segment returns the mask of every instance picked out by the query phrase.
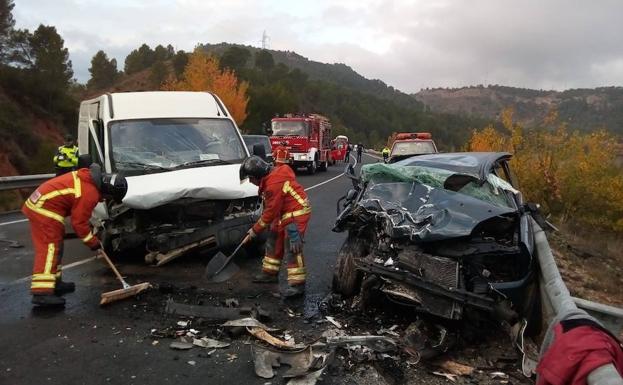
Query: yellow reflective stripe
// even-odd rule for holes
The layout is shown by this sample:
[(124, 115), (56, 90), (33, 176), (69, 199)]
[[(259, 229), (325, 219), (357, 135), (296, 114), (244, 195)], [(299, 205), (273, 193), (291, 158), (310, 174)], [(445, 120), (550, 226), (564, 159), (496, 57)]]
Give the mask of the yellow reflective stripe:
[(308, 207), (309, 205), (307, 200), (302, 198), (290, 185), (290, 181), (286, 181), (283, 186), (282, 191), (285, 193), (289, 193), (300, 205), (304, 207)]
[(270, 264), (263, 264), (263, 270), (276, 271), (278, 272), (280, 269), (280, 267), (279, 266), (275, 266)]
[(300, 267), (302, 268), (288, 268), (287, 271), (288, 275), (305, 275), (306, 271), (304, 267)]
[(60, 223), (64, 223), (64, 218), (60, 215), (49, 210), (44, 209), (40, 207), (38, 207), (29, 200), (26, 200), (25, 205), (30, 209), (39, 214), (56, 220), (60, 222)]
[(72, 174), (74, 182), (75, 198), (79, 198), (81, 195), (81, 182), (78, 176), (78, 175), (77, 171), (73, 171)]
[(33, 274), (32, 277), (32, 281), (51, 281), (56, 279), (55, 275), (53, 274), (37, 273), (39, 274)]
[(55, 281), (51, 281), (49, 282), (32, 282), (31, 285), (31, 289), (54, 289), (55, 287)]
[(266, 222), (265, 222), (260, 218), (257, 223), (259, 226), (263, 228), (267, 226)]
[(286, 219), (295, 217), (311, 213), (311, 207), (306, 207), (304, 208), (296, 211), (283, 214), (281, 220), (285, 220)]
[(42, 207), (45, 202), (49, 199), (54, 198), (58, 196), (71, 194), (75, 193), (73, 188), (65, 188), (67, 189), (57, 190), (53, 191), (40, 197), (38, 201), (37, 200), (37, 205), (38, 207)]
[(86, 236), (81, 240), (85, 243), (86, 243), (91, 240), (94, 236), (92, 233), (93, 232), (89, 232), (87, 236)]
[(47, 252), (45, 266), (44, 270), (44, 274), (51, 274), (52, 263), (53, 263), (55, 255), (55, 247), (54, 243), (49, 243), (48, 246), (48, 250)]
[(279, 265), (281, 264), (281, 260), (269, 257), (270, 256), (266, 256), (263, 258), (263, 262), (266, 263), (274, 265)]

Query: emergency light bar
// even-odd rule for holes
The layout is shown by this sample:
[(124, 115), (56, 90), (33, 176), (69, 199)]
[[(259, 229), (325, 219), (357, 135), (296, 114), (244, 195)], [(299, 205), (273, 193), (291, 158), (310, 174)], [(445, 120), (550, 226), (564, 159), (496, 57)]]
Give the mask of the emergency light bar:
[(425, 132), (422, 132), (418, 133), (398, 133), (395, 138), (395, 140), (399, 140), (418, 139), (432, 139), (432, 137), (431, 133)]

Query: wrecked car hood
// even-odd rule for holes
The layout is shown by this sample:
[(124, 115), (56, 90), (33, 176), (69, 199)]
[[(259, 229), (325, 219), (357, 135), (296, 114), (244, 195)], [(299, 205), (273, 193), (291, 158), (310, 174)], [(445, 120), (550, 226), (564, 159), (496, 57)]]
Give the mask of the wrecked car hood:
[(137, 209), (150, 209), (183, 198), (214, 199), (221, 200), (245, 198), (259, 195), (257, 187), (246, 180), (242, 184), (239, 179), (239, 164), (224, 165), (192, 168), (167, 172), (127, 177), (128, 191), (122, 202), (129, 207)]
[(335, 230), (339, 231), (356, 224), (365, 225), (372, 223), (382, 227), (384, 233), (393, 238), (408, 238), (413, 241), (424, 242), (470, 236), (480, 223), (498, 218), (502, 223), (516, 217), (517, 209), (508, 205), (504, 195), (506, 191), (516, 192), (511, 186), (499, 178), (493, 176), (484, 184), (479, 184), (477, 175), (459, 174), (445, 170), (440, 170), (424, 167), (408, 167), (396, 165), (375, 164), (362, 168), (362, 180), (368, 184), (360, 199), (347, 214), (338, 218)]

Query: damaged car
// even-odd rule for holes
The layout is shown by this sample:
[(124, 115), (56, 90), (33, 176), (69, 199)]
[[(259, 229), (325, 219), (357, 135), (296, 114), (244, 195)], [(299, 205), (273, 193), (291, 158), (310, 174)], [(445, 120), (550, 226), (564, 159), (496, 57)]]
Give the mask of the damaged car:
[[(240, 183), (238, 172), (241, 163), (250, 153), (235, 122), (217, 95), (206, 92), (122, 92), (102, 95), (82, 102), (80, 108), (78, 134), (80, 154), (90, 154), (92, 161), (100, 164), (105, 172), (124, 174), (128, 184), (128, 191), (121, 204), (98, 205), (93, 218), (100, 230), (99, 235), (108, 251), (115, 256), (129, 252), (145, 255), (146, 262), (161, 265), (190, 251), (223, 249), (237, 244), (254, 222), (259, 205), (257, 187), (248, 182)], [(252, 147), (254, 155), (265, 156), (265, 151), (261, 145)]]
[(488, 318), (513, 323), (521, 319), (537, 319), (538, 293), (532, 222), (529, 217), (537, 214), (534, 205), (523, 203), (522, 195), (515, 187), (509, 164), (511, 153), (446, 153), (423, 155), (406, 159), (393, 164), (376, 163), (362, 166), (361, 175), (357, 177), (351, 167), (346, 174), (353, 180), (353, 188), (338, 201), (338, 215), (333, 231), (349, 233), (338, 254), (333, 281), (334, 291), (347, 298), (359, 294), (364, 298), (373, 292), (401, 305), (407, 305), (417, 313), (432, 316), (437, 320), (455, 321), (483, 315)]

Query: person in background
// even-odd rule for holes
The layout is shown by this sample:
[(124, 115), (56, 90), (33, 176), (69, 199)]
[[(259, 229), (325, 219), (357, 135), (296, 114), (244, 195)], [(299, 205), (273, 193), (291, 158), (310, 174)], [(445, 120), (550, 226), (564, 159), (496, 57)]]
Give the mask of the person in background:
[(56, 176), (62, 175), (68, 172), (73, 171), (77, 168), (79, 154), (78, 147), (72, 135), (68, 133), (65, 137), (65, 142), (62, 146), (58, 147), (57, 151), (53, 159), (55, 167)]
[(382, 154), (383, 158), (385, 164), (386, 162), (387, 164), (390, 153), (390, 149), (386, 146), (385, 146), (382, 151)]
[(361, 162), (362, 159), (363, 147), (361, 143), (360, 142), (357, 146), (357, 161), (360, 162)]

